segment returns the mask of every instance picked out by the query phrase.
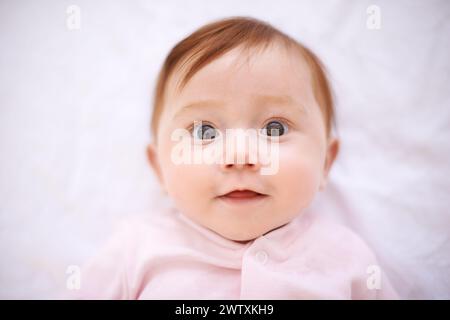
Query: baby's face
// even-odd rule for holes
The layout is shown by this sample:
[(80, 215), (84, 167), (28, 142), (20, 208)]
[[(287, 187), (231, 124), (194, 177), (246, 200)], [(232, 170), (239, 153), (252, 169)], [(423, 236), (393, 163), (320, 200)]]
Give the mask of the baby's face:
[[(238, 47), (204, 67), (194, 75), (181, 92), (174, 90), (175, 81), (179, 81), (177, 73), (168, 84), (164, 110), (160, 118), (157, 143), (149, 147), (149, 157), (163, 187), (174, 201), (180, 212), (200, 224), (231, 240), (244, 241), (256, 238), (289, 222), (310, 204), (317, 192), (324, 187), (328, 171), (338, 151), (338, 140), (327, 138), (323, 116), (314, 97), (309, 68), (300, 55), (278, 46), (274, 46), (257, 54), (253, 52), (248, 61)], [(226, 129), (260, 129), (267, 134), (267, 129), (278, 129), (278, 138), (261, 135), (258, 139), (277, 139), (276, 171), (270, 174), (260, 174), (265, 164), (250, 159), (251, 150), (234, 149), (235, 156), (222, 158), (234, 160), (221, 163), (180, 163), (174, 160), (173, 151), (181, 142), (172, 138), (172, 134), (178, 129), (192, 130), (192, 135), (188, 137), (190, 145), (198, 145), (203, 151), (224, 141)], [(252, 190), (260, 194), (256, 196), (250, 193), (233, 193), (223, 197), (232, 190)], [(245, 161), (238, 163), (239, 157)]]

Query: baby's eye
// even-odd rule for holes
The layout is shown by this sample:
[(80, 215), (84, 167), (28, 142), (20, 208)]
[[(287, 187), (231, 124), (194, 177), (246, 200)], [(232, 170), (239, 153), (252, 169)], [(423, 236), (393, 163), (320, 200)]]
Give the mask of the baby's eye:
[(201, 122), (194, 124), (194, 126), (192, 132), (194, 139), (203, 140), (212, 140), (216, 138), (219, 134), (218, 130), (213, 127), (213, 126), (209, 124), (205, 124)]
[(273, 120), (266, 124), (266, 126), (262, 129), (262, 133), (268, 136), (281, 136), (287, 133), (288, 129), (286, 125), (281, 122), (277, 120)]

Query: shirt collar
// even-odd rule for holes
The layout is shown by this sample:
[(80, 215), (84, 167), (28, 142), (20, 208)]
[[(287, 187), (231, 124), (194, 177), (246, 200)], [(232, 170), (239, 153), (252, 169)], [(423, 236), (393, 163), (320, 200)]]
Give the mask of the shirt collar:
[(311, 214), (307, 211), (301, 213), (288, 223), (266, 233), (251, 241), (244, 243), (237, 242), (226, 238), (219, 234), (199, 224), (180, 212), (175, 208), (171, 208), (176, 217), (197, 231), (213, 241), (220, 246), (226, 248), (234, 250), (243, 250), (250, 246), (256, 242), (264, 242), (279, 248), (281, 250), (289, 245), (299, 236), (303, 234), (311, 223)]

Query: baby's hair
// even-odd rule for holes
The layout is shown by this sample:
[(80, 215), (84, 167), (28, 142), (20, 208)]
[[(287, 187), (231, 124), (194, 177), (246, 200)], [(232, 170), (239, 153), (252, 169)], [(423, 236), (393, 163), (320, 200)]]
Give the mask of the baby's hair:
[(177, 87), (180, 91), (197, 72), (209, 63), (220, 57), (230, 50), (242, 45), (243, 50), (255, 48), (264, 48), (275, 42), (281, 43), (287, 48), (295, 49), (303, 56), (311, 71), (314, 95), (324, 115), (327, 135), (328, 137), (335, 122), (334, 106), (330, 84), (327, 79), (323, 65), (317, 56), (299, 42), (267, 23), (250, 17), (232, 17), (213, 22), (203, 26), (175, 45), (166, 58), (157, 78), (153, 104), (153, 111), (151, 123), (151, 131), (156, 143), (159, 119), (164, 105), (164, 97), (168, 81), (175, 70), (184, 70)]

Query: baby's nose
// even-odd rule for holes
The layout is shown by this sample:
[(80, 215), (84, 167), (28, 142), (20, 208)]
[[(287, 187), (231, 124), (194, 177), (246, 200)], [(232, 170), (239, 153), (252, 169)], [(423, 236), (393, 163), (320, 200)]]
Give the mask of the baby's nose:
[(221, 165), (222, 170), (226, 171), (239, 169), (240, 170), (244, 169), (254, 171), (260, 170), (261, 166), (258, 155), (258, 141), (257, 136), (248, 133), (243, 130), (238, 129), (226, 135), (225, 148), (223, 162)]
[(229, 171), (235, 169), (241, 170), (244, 169), (252, 171), (258, 171), (260, 167), (258, 164), (246, 163), (241, 164), (231, 163), (223, 163), (222, 166), (223, 171)]

